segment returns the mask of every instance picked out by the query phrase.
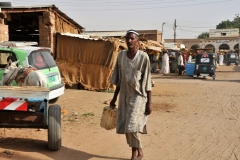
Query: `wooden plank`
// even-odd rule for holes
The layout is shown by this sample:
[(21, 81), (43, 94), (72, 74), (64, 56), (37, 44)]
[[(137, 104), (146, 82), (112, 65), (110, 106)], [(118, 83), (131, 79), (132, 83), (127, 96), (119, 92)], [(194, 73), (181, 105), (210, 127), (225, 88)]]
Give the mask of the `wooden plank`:
[(51, 91), (47, 88), (36, 86), (21, 86), (23, 87), (17, 86), (0, 86), (0, 90), (17, 90), (26, 91), (30, 91), (39, 92), (39, 91), (43, 92), (47, 92)]
[(44, 99), (48, 99), (50, 90), (47, 88), (40, 87), (34, 86), (19, 87), (17, 86), (0, 86), (0, 98), (3, 97), (21, 98), (31, 98)]

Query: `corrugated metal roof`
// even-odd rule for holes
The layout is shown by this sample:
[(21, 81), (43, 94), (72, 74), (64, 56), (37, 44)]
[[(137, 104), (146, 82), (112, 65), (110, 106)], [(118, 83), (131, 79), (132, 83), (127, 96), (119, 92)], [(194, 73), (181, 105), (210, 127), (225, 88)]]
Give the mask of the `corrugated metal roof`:
[(85, 31), (84, 33), (95, 36), (106, 37), (121, 37), (126, 35), (126, 31)]
[(167, 49), (176, 50), (180, 50), (180, 49), (177, 45), (177, 43), (164, 43), (164, 48)]
[[(76, 34), (64, 33), (59, 33), (59, 32), (57, 33), (65, 36), (74, 37), (76, 37), (81, 39), (96, 40), (109, 41), (109, 38), (107, 38), (101, 37), (98, 35), (96, 36), (99, 36), (99, 37), (94, 37), (92, 37), (96, 35), (95, 34), (89, 34), (92, 32), (88, 32), (88, 34), (84, 33), (80, 34)], [(159, 45), (161, 44), (155, 41), (150, 40), (149, 43), (149, 44), (142, 43), (142, 46), (147, 49), (161, 52), (163, 48), (163, 46)], [(115, 40), (119, 42), (119, 44), (122, 48), (127, 49), (127, 46), (125, 41), (118, 38), (114, 38)], [(158, 46), (154, 46), (154, 44), (156, 45)], [(180, 49), (179, 47), (178, 49)]]
[(163, 48), (152, 46), (147, 46), (148, 49), (157, 51), (161, 52)]
[[(61, 11), (53, 4), (51, 5), (42, 5), (26, 6), (10, 6), (12, 7), (2, 6), (0, 8), (1, 8), (1, 12), (14, 10), (15, 9), (34, 9), (38, 10), (36, 9), (50, 8), (55, 11), (60, 15), (70, 22), (74, 25), (79, 28), (79, 30), (85, 29), (84, 28), (72, 19), (66, 15), (66, 14)], [(20, 10), (19, 12), (21, 13)]]
[(33, 8), (49, 8), (55, 6), (53, 7), (57, 7), (53, 4), (49, 5), (38, 4), (40, 5), (28, 6), (1, 6), (1, 8), (8, 8), (12, 9), (17, 8), (19, 9), (20, 8), (32, 9)]
[(90, 36), (92, 35), (85, 34), (81, 33), (83, 34), (78, 34), (64, 33), (59, 33), (59, 34), (71, 37), (76, 37), (82, 39), (96, 40), (101, 40), (103, 39), (99, 37), (95, 38), (94, 36), (94, 38)]

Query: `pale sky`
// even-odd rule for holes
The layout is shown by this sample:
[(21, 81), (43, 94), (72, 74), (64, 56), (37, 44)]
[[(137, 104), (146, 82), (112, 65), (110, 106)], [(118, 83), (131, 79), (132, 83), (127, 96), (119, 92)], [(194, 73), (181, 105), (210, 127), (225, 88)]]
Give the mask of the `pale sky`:
[(53, 4), (63, 12), (79, 24), (84, 27), (86, 31), (115, 31), (132, 29), (139, 30), (158, 30), (162, 31), (162, 24), (165, 22), (163, 26), (163, 39), (174, 39), (174, 32), (173, 28), (174, 20), (176, 19), (177, 28), (176, 29), (176, 39), (193, 38), (197, 38), (197, 36), (203, 32), (207, 32), (211, 29), (215, 29), (217, 24), (218, 24), (222, 21), (228, 20), (232, 21), (236, 14), (240, 14), (240, 0), (130, 0), (57, 0), (43, 0), (39, 1), (29, 0), (11, 0), (12, 6), (23, 6), (46, 5), (51, 5)]

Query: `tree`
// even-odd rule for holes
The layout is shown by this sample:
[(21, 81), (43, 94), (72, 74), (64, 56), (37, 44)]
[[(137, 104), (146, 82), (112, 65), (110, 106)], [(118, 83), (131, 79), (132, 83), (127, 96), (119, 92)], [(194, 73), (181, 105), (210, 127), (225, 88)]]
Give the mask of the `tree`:
[(224, 29), (239, 28), (240, 30), (240, 19), (239, 14), (236, 14), (233, 20), (233, 21), (228, 20), (224, 21), (223, 21), (217, 25), (216, 29)]
[[(228, 20), (220, 22), (216, 27), (216, 29), (228, 29), (235, 28), (239, 28), (239, 34), (240, 32), (240, 18), (239, 14), (235, 14), (235, 16), (233, 20), (233, 21)], [(197, 37), (200, 38), (207, 38), (209, 37), (209, 33), (207, 32), (205, 32), (201, 34)]]
[(204, 32), (198, 36), (199, 40), (201, 38), (208, 38), (209, 36), (209, 32)]
[(240, 30), (240, 19), (239, 14), (234, 15), (236, 16), (232, 22), (232, 23), (234, 27), (235, 28), (239, 28)]
[(216, 29), (227, 29), (234, 28), (234, 27), (231, 21), (227, 20), (228, 21), (223, 21), (216, 26)]

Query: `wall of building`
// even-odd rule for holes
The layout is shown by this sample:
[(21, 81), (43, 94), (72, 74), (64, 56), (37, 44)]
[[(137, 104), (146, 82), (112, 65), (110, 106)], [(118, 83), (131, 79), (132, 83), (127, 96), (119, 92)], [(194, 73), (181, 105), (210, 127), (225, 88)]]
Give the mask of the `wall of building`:
[(50, 11), (46, 11), (48, 12), (43, 12), (43, 16), (39, 16), (39, 46), (42, 46), (51, 48), (52, 52), (54, 53), (56, 49), (55, 48), (56, 43), (54, 42), (56, 41), (55, 34), (56, 32), (65, 33), (69, 32), (67, 33), (77, 34), (79, 33), (78, 29), (63, 19), (55, 13)]
[[(183, 44), (189, 49), (193, 47), (195, 45), (199, 46), (199, 48), (204, 48), (208, 45), (213, 45), (215, 49), (215, 52), (218, 52), (224, 44), (224, 46), (229, 46), (229, 50), (235, 50), (236, 45), (239, 45), (238, 37), (217, 37), (219, 38), (215, 38), (199, 39), (176, 39), (175, 43)], [(167, 43), (171, 43), (175, 41), (172, 39), (165, 39), (166, 44)]]
[(8, 27), (8, 25), (4, 25), (4, 19), (0, 18), (0, 42), (7, 41), (9, 40)]
[[(214, 46), (216, 52), (222, 49), (227, 50), (235, 50), (235, 48), (234, 48), (238, 43), (238, 42), (237, 38), (233, 39), (229, 39), (225, 38), (227, 39), (216, 39), (201, 41), (199, 45), (200, 45), (201, 48), (205, 48), (206, 46), (210, 44)], [(225, 47), (229, 47), (230, 48), (225, 48)]]
[(140, 37), (143, 37), (149, 40), (153, 40), (159, 42), (161, 42), (162, 34), (162, 32), (158, 30), (137, 30), (137, 31), (140, 35)]
[[(186, 48), (190, 49), (192, 46), (196, 45), (200, 46), (199, 45), (201, 41), (201, 39), (176, 39), (175, 42), (179, 44), (184, 44)], [(174, 41), (174, 39), (165, 39), (165, 41), (164, 39), (165, 43), (173, 43)]]
[(55, 29), (55, 15), (54, 13), (49, 11), (50, 12), (43, 12), (43, 16), (39, 16), (39, 46), (42, 46), (51, 48), (52, 52), (55, 50), (55, 45), (54, 47), (55, 41), (54, 35)]
[(239, 28), (236, 28), (232, 29), (210, 29), (209, 32), (209, 37), (216, 37), (214, 38), (223, 37), (237, 37), (239, 34)]

